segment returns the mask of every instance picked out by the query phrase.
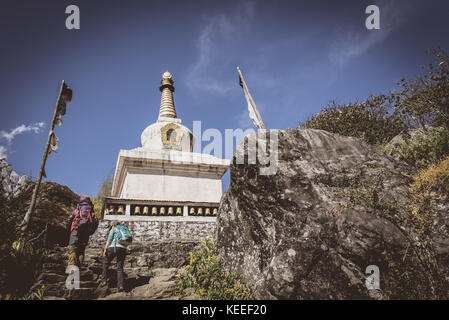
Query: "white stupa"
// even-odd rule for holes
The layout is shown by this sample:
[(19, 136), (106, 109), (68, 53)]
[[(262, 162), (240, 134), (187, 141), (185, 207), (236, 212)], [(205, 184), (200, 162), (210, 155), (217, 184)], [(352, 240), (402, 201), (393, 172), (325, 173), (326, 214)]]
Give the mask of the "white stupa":
[(124, 218), (129, 219), (167, 219), (181, 216), (185, 218), (193, 217), (196, 219), (200, 217), (213, 218), (217, 214), (219, 202), (222, 195), (222, 183), (221, 178), (228, 168), (231, 161), (225, 159), (221, 159), (208, 154), (193, 153), (194, 139), (192, 132), (186, 127), (181, 124), (181, 119), (177, 118), (173, 97), (174, 88), (171, 74), (167, 71), (163, 74), (160, 87), (161, 99), (158, 118), (156, 122), (150, 125), (141, 133), (141, 147), (129, 150), (120, 150), (116, 167), (111, 196), (106, 199), (105, 218), (110, 219)]

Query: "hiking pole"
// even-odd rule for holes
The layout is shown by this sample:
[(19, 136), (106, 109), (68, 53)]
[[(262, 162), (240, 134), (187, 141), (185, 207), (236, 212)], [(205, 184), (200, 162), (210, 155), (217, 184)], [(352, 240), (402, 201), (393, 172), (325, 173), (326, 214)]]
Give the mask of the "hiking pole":
[[(29, 222), (35, 208), (38, 193), (41, 181), (43, 176), (47, 177), (46, 176), (45, 171), (45, 166), (47, 158), (49, 154), (52, 139), (54, 135), (53, 131), (56, 124), (59, 125), (62, 123), (61, 118), (65, 113), (66, 106), (66, 102), (70, 102), (72, 97), (72, 90), (66, 85), (63, 79), (61, 85), (59, 92), (52, 120), (50, 127), (49, 133), (45, 147), (39, 172), (37, 181), (34, 188), (29, 208), (22, 222), (19, 226), (22, 232), (26, 231), (29, 225)], [(20, 251), (23, 249), (24, 241), (22, 241)]]

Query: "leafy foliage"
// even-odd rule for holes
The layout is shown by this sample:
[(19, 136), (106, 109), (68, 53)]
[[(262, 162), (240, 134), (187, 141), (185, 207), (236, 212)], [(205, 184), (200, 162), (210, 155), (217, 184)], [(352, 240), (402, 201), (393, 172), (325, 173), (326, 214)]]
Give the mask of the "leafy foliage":
[(24, 296), (21, 300), (43, 300), (46, 288), (45, 285), (40, 285), (42, 286), (35, 291), (28, 294)]
[(427, 54), (431, 55), (432, 59), (427, 68), (422, 67), (422, 74), (408, 79), (404, 78), (399, 82), (400, 89), (398, 92), (393, 91), (392, 97), (394, 98), (396, 110), (407, 116), (414, 125), (414, 127), (437, 126), (442, 126), (449, 130), (449, 56), (439, 48), (432, 50), (427, 50)]
[(106, 176), (106, 178), (105, 176), (100, 184), (100, 185), (99, 189), (97, 193), (97, 198), (102, 198), (109, 197), (111, 194), (113, 182), (113, 178), (115, 169), (111, 169)]
[(449, 154), (449, 130), (445, 129), (440, 130), (436, 129), (432, 129), (430, 130), (424, 131), (414, 135), (407, 141), (400, 142), (398, 146), (393, 147), (393, 151), (397, 153), (400, 157), (403, 160), (414, 167), (422, 169), (426, 168), (430, 165), (436, 163)]
[(301, 127), (312, 129), (319, 129), (346, 136), (357, 137), (370, 144), (382, 144), (387, 142), (400, 133), (408, 128), (404, 118), (399, 112), (391, 112), (391, 98), (382, 94), (377, 96), (371, 96), (366, 101), (353, 103), (346, 105), (340, 105), (335, 101), (331, 101), (329, 105), (318, 114), (308, 119)]
[(102, 210), (104, 202), (104, 199), (99, 197), (95, 197), (97, 198), (91, 198), (91, 200), (94, 206), (94, 210), (98, 219), (101, 219), (103, 214)]
[(375, 96), (371, 95), (366, 101), (352, 103), (345, 105), (332, 101), (316, 115), (306, 120), (300, 127), (325, 130), (337, 134), (359, 138), (373, 145), (383, 145), (400, 133), (412, 128), (443, 127), (449, 130), (449, 56), (439, 48), (434, 50), (428, 50), (427, 53), (433, 57), (427, 68), (423, 67), (421, 75), (401, 79), (398, 84), (399, 88), (392, 91), (386, 95), (382, 94)]
[(102, 181), (98, 190), (96, 197), (91, 199), (94, 205), (95, 211), (97, 215), (98, 218), (102, 218), (103, 213), (102, 211), (104, 203), (105, 198), (110, 196), (111, 194), (113, 182), (114, 169), (111, 169), (107, 175)]
[(193, 288), (195, 294), (203, 299), (212, 300), (220, 299), (227, 300), (245, 300), (253, 298), (251, 290), (249, 285), (240, 279), (240, 277), (234, 272), (229, 273), (222, 269), (217, 252), (212, 239), (207, 239), (202, 241), (198, 251), (190, 254), (190, 263), (184, 267), (184, 273), (181, 273), (178, 284), (178, 291), (182, 291), (188, 288)]

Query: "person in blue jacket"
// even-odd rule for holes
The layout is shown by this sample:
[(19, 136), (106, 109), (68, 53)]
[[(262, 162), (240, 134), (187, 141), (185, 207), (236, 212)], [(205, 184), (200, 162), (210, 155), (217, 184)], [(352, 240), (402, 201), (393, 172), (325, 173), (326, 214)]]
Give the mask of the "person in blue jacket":
[(116, 256), (117, 260), (117, 287), (119, 292), (124, 291), (123, 280), (123, 274), (124, 264), (127, 253), (127, 245), (124, 245), (122, 241), (119, 240), (122, 238), (122, 231), (126, 230), (129, 232), (125, 224), (125, 223), (120, 224), (120, 222), (114, 222), (108, 236), (106, 244), (104, 248), (103, 255), (104, 258), (103, 263), (102, 277), (101, 275), (100, 281), (104, 284), (107, 284), (107, 273), (110, 263)]

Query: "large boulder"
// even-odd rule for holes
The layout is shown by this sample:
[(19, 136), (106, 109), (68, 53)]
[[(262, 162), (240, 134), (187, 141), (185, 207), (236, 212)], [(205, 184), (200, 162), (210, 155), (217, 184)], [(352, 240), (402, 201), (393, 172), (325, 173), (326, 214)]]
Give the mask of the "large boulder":
[(156, 268), (151, 271), (152, 277), (147, 285), (137, 287), (132, 290), (131, 294), (135, 296), (142, 297), (146, 297), (150, 299), (166, 299), (172, 297), (177, 283), (177, 275), (178, 269), (174, 268)]
[[(223, 266), (230, 271), (236, 271), (252, 284), (256, 297), (266, 299), (381, 299), (404, 298), (443, 298), (447, 283), (438, 272), (431, 249), (420, 241), (419, 235), (412, 227), (405, 212), (410, 203), (406, 187), (408, 180), (403, 164), (373, 147), (355, 138), (341, 136), (320, 130), (304, 129), (273, 131), (277, 134), (278, 148), (270, 151), (273, 156), (277, 152), (277, 169), (274, 174), (262, 175), (260, 169), (265, 166), (259, 164), (237, 164), (235, 155), (231, 167), (231, 182), (221, 201), (217, 222), (216, 243)], [(275, 136), (269, 137), (267, 132), (248, 136), (237, 148), (236, 155), (244, 154), (246, 159), (255, 152), (256, 144), (250, 142), (256, 140), (258, 145), (273, 141)], [(380, 274), (380, 288), (367, 287), (367, 268), (372, 270), (377, 268)]]

